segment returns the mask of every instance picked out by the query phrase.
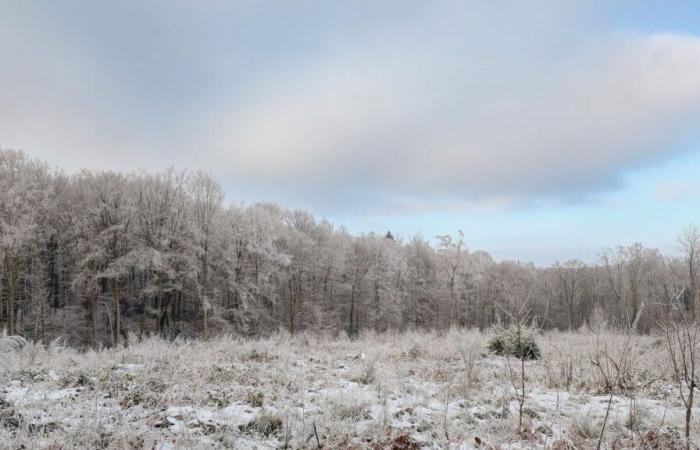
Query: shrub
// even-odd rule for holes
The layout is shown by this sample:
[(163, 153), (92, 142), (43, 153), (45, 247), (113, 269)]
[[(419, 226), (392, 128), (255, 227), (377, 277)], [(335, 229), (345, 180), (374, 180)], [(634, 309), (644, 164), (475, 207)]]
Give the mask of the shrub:
[(0, 334), (0, 353), (5, 353), (18, 352), (27, 345), (28, 342), (22, 337), (18, 336), (8, 335), (6, 330), (4, 328)]
[(269, 436), (277, 434), (282, 430), (283, 426), (282, 418), (278, 415), (263, 413), (248, 424), (240, 427), (241, 431), (249, 431), (256, 432), (265, 436)]
[(541, 353), (535, 339), (535, 331), (528, 327), (521, 327), (520, 337), (519, 339), (517, 327), (512, 326), (505, 328), (496, 328), (494, 336), (488, 341), (488, 348), (491, 352), (501, 356), (511, 356), (528, 360), (533, 360), (541, 358)]
[(375, 358), (369, 358), (360, 373), (351, 378), (351, 381), (362, 384), (368, 385), (374, 383), (377, 377), (376, 370), (375, 366), (376, 360)]
[(360, 396), (355, 396), (345, 393), (344, 393), (339, 396), (329, 398), (330, 403), (330, 407), (329, 411), (331, 415), (336, 417), (341, 420), (349, 420), (356, 421), (366, 419), (370, 419), (371, 406), (369, 402)]
[(255, 407), (261, 407), (263, 406), (264, 396), (263, 392), (257, 391), (253, 392), (249, 392), (247, 396), (248, 403), (252, 406)]
[(570, 435), (580, 441), (592, 440), (598, 438), (600, 435), (600, 424), (594, 421), (590, 414), (575, 414), (572, 418), (570, 433)]

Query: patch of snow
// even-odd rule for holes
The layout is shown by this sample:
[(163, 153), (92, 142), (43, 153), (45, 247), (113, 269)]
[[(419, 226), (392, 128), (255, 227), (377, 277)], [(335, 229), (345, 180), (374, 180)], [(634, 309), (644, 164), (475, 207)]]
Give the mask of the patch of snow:
[(123, 364), (116, 366), (116, 370), (120, 372), (131, 373), (136, 372), (142, 369), (144, 365), (140, 364)]
[(167, 408), (165, 412), (166, 419), (170, 426), (170, 430), (177, 433), (189, 428), (195, 428), (201, 426), (214, 426), (219, 427), (224, 426), (235, 428), (247, 425), (253, 421), (259, 416), (261, 409), (239, 402), (220, 410), (212, 410), (208, 408), (197, 408), (190, 406), (172, 406)]
[(226, 419), (228, 423), (234, 426), (246, 425), (255, 419), (260, 413), (260, 408), (250, 406), (250, 405), (238, 402), (240, 403), (235, 403), (225, 408), (221, 411), (221, 415)]

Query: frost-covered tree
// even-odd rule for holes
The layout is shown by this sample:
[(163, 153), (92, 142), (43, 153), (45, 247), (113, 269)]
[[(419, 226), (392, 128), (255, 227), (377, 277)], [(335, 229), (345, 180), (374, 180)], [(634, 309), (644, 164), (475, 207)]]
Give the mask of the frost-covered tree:
[(5, 282), (4, 296), (6, 300), (3, 305), (9, 334), (15, 334), (21, 327), (17, 320), (21, 315), (19, 284), (22, 276), (23, 261), (33, 249), (38, 225), (46, 218), (46, 196), (50, 176), (47, 164), (30, 158), (22, 152), (6, 150), (0, 150), (0, 222), (0, 249), (2, 260), (3, 281)]
[[(454, 325), (456, 317), (457, 286), (464, 271), (463, 265), (467, 258), (467, 251), (463, 231), (460, 229), (456, 238), (454, 238), (450, 235), (445, 235), (437, 236), (438, 242), (437, 252), (440, 257), (441, 272), (447, 287), (449, 301), (447, 311), (447, 318), (448, 326)], [(439, 300), (437, 304), (438, 309), (436, 313), (439, 327), (441, 322), (441, 311)]]
[(569, 330), (572, 330), (577, 324), (575, 320), (575, 315), (578, 309), (583, 291), (583, 287), (585, 271), (585, 265), (582, 261), (573, 259), (562, 263), (557, 262), (554, 267), (556, 274), (556, 291), (561, 305), (566, 308), (567, 321)]
[(201, 304), (203, 319), (203, 334), (206, 339), (208, 332), (208, 312), (212, 307), (212, 298), (214, 291), (212, 284), (210, 283), (212, 270), (213, 251), (216, 247), (216, 228), (219, 224), (218, 220), (222, 210), (224, 196), (220, 184), (208, 174), (197, 172), (189, 176), (187, 183), (190, 199), (193, 234), (196, 250), (200, 263), (200, 267), (197, 278), (197, 295)]
[(72, 174), (61, 173), (19, 151), (0, 150), (0, 328), (34, 339), (51, 339), (59, 335), (77, 344), (112, 345), (127, 343), (130, 333), (199, 336), (228, 332), (251, 336), (268, 334), (280, 329), (357, 334), (367, 330), (422, 328), (444, 330), (451, 326), (487, 328), (509, 318), (504, 312), (505, 290), (514, 263), (525, 269), (534, 281), (528, 304), (533, 316), (542, 327), (565, 329), (590, 324), (593, 309), (603, 310), (608, 324), (646, 332), (665, 315), (664, 307), (673, 301), (682, 303), (691, 319), (697, 302), (698, 232), (691, 226), (679, 238), (681, 254), (666, 255), (638, 244), (603, 250), (599, 261), (590, 265), (576, 260), (545, 268), (493, 259), (486, 251), (468, 251), (463, 234), (439, 236), (431, 242), (418, 235), (406, 240), (392, 233), (354, 235), (303, 210), (290, 210), (275, 204), (225, 204), (222, 187), (211, 175), (168, 169), (157, 172), (78, 171)]
[(698, 298), (698, 290), (697, 286), (698, 270), (700, 270), (700, 232), (696, 225), (691, 225), (682, 230), (678, 237), (678, 241), (681, 247), (687, 270), (688, 284), (687, 304), (690, 311), (690, 316), (692, 320), (696, 320), (696, 313)]

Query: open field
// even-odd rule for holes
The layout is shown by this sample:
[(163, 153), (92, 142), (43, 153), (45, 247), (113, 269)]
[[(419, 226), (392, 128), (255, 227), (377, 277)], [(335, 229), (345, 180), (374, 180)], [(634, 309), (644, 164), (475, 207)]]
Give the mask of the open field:
[[(46, 347), (30, 343), (18, 350), (6, 344), (0, 359), (0, 447), (5, 448), (284, 448), (317, 448), (314, 425), (323, 448), (360, 449), (469, 448), (595, 448), (610, 397), (610, 379), (615, 386), (603, 441), (606, 448), (672, 448), (682, 446), (684, 408), (671, 377), (664, 339), (650, 336), (627, 337), (606, 332), (548, 333), (537, 337), (543, 358), (526, 362), (526, 393), (522, 433), (518, 433), (518, 406), (512, 381), (516, 380), (521, 362), (486, 353), (487, 333), (454, 330), (447, 333), (364, 334), (357, 340), (324, 336), (278, 334), (262, 341), (223, 337), (205, 341), (165, 341), (153, 337), (123, 348), (81, 352), (55, 344)], [(698, 443), (696, 417), (691, 436)]]

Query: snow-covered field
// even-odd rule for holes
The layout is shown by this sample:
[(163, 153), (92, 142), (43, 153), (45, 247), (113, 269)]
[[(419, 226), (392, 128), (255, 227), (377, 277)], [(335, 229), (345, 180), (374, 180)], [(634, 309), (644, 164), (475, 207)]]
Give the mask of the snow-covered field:
[[(27, 448), (301, 448), (380, 449), (449, 448), (595, 448), (610, 396), (606, 384), (624, 355), (626, 368), (617, 385), (604, 435), (605, 448), (674, 448), (682, 445), (684, 409), (672, 380), (663, 339), (652, 337), (634, 337), (630, 348), (624, 349), (622, 336), (608, 333), (548, 333), (537, 338), (544, 357), (526, 364), (526, 393), (523, 430), (518, 434), (518, 405), (510, 373), (517, 376), (519, 363), (486, 353), (487, 335), (472, 331), (452, 331), (445, 334), (419, 333), (364, 335), (355, 340), (307, 334), (292, 336), (281, 334), (260, 341), (226, 337), (205, 341), (165, 341), (152, 337), (124, 348), (82, 352), (56, 345), (44, 346), (30, 343), (20, 350), (5, 349), (0, 355), (0, 448)], [(697, 441), (697, 425), (694, 417), (693, 436)]]

